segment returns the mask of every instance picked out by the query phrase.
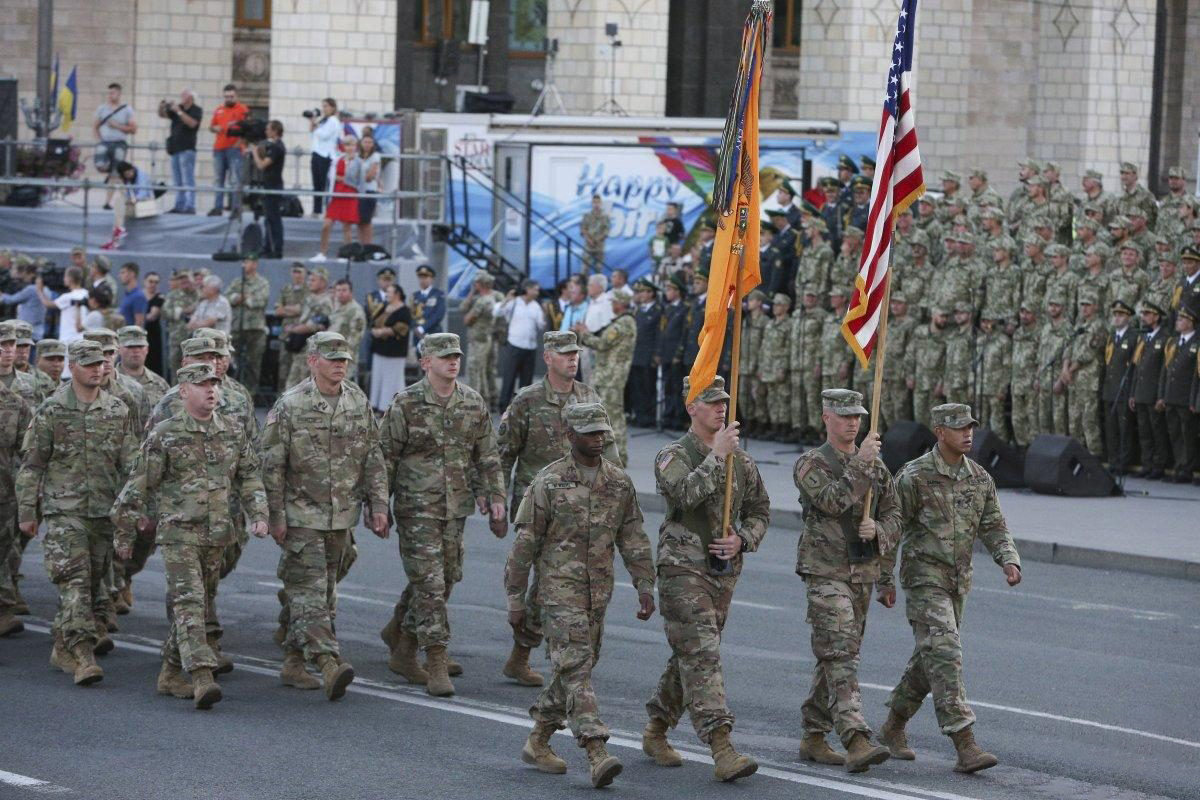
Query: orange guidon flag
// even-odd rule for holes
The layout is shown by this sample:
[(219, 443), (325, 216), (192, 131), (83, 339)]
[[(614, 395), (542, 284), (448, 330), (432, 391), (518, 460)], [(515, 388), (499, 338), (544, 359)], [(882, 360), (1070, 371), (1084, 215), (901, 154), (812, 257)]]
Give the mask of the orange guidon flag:
[(739, 302), (761, 282), (759, 257), (761, 213), (758, 162), (759, 93), (766, 42), (770, 35), (772, 15), (770, 0), (755, 0), (744, 28), (741, 61), (722, 140), (713, 195), (713, 210), (716, 216), (717, 229), (711, 257), (704, 321), (698, 340), (699, 351), (690, 373), (689, 403), (714, 380), (723, 348), (729, 311), (733, 302)]

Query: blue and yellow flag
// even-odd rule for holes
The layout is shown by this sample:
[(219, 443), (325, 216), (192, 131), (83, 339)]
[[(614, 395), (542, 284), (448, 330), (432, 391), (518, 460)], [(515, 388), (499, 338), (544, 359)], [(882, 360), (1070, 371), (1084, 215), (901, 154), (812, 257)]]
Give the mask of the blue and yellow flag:
[(57, 92), (57, 107), (62, 114), (61, 130), (65, 132), (69, 131), (76, 117), (77, 109), (77, 68), (73, 67), (64, 85)]

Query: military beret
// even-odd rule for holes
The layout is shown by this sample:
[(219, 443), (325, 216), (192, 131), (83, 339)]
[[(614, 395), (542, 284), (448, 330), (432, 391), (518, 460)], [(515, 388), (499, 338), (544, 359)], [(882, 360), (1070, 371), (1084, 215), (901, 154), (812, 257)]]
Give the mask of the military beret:
[(1083, 177), (1092, 180), (1103, 183), (1103, 174), (1094, 169), (1085, 170)]
[(862, 405), (863, 397), (861, 393), (847, 389), (827, 389), (822, 391), (822, 408), (840, 416), (852, 416), (867, 415), (869, 411)]
[(864, 188), (869, 190), (872, 184), (872, 180), (862, 175), (856, 175), (850, 182), (852, 189), (857, 189)]
[(584, 434), (602, 432), (612, 432), (604, 406), (598, 402), (576, 403), (566, 407), (565, 415), (568, 426), (577, 433)]
[[(696, 398), (696, 402), (712, 403), (726, 401), (730, 399), (730, 395), (725, 391), (725, 383), (722, 376), (716, 375), (708, 387), (699, 392)], [(686, 403), (690, 389), (690, 376), (685, 376), (683, 382), (683, 387), (682, 396)]]
[(786, 294), (782, 292), (777, 292), (772, 298), (772, 305), (781, 305), (789, 308), (791, 304), (791, 298)]
[(421, 341), (420, 352), (420, 357), (443, 357), (453, 355), (462, 355), (459, 337), (452, 333), (435, 333), (424, 336)]
[(934, 407), (930, 413), (933, 428), (940, 427), (958, 429), (979, 425), (978, 420), (974, 419), (969, 405), (958, 403), (946, 403)]
[(416, 268), (415, 274), (419, 276), (436, 277), (436, 273), (434, 269), (427, 264), (423, 264)]
[(1144, 298), (1141, 302), (1141, 311), (1143, 312), (1150, 311), (1159, 315), (1159, 316), (1163, 316), (1165, 313), (1161, 306), (1152, 298)]
[(627, 289), (623, 287), (619, 288), (613, 289), (610, 292), (610, 297), (612, 302), (627, 305), (631, 303), (633, 299), (633, 294)]
[(1200, 261), (1200, 248), (1192, 245), (1186, 245), (1181, 248), (1179, 256), (1180, 260), (1193, 261)]
[(309, 345), (310, 351), (327, 360), (353, 360), (353, 353), (348, 342), (342, 334), (334, 331), (321, 331), (311, 335)]
[(947, 170), (942, 173), (941, 178), (942, 182), (950, 181), (961, 185), (962, 180), (961, 177), (958, 173), (951, 170)]
[(1127, 172), (1136, 174), (1138, 173), (1138, 169), (1137, 165), (1132, 162), (1125, 161), (1120, 164), (1120, 172), (1124, 173)]
[(1115, 228), (1127, 228), (1130, 224), (1128, 217), (1121, 215), (1117, 215), (1109, 221), (1108, 226), (1110, 229)]
[(865, 168), (869, 168), (873, 169), (877, 166), (876, 162), (874, 158), (866, 155), (860, 156), (860, 161), (861, 165)]
[(13, 320), (13, 322), (17, 336), (17, 341), (18, 345), (33, 345), (33, 328), (31, 324), (22, 320)]
[(110, 329), (104, 328), (95, 328), (84, 331), (83, 338), (98, 343), (105, 350), (116, 350), (118, 343), (118, 337), (116, 333)]
[(191, 364), (181, 367), (176, 373), (176, 378), (177, 384), (198, 384), (213, 380), (217, 380), (218, 376), (213, 365), (206, 363), (199, 363), (195, 364)]
[(685, 274), (681, 271), (677, 271), (668, 276), (668, 283), (679, 291), (681, 294), (686, 293), (688, 287)]
[(222, 355), (222, 350), (212, 338), (206, 337), (194, 337), (184, 340), (181, 344), (182, 355), (186, 357), (195, 357), (204, 354), (210, 353)]
[(1195, 324), (1197, 320), (1196, 313), (1191, 307), (1184, 305), (1178, 310), (1178, 318), (1185, 318)]
[(1128, 315), (1132, 315), (1134, 312), (1134, 308), (1121, 299), (1115, 299), (1110, 305), (1110, 310), (1116, 313), (1122, 313)]
[(13, 320), (7, 320), (0, 323), (0, 341), (16, 341), (19, 337)]
[(474, 277), (474, 282), (482, 284), (486, 286), (493, 286), (495, 282), (495, 279), (493, 275), (485, 270), (479, 270)]
[(837, 163), (838, 169), (846, 169), (856, 174), (859, 172), (859, 168), (853, 159), (846, 155), (841, 155), (839, 158)]
[(969, 177), (975, 177), (986, 182), (988, 179), (988, 174), (986, 170), (981, 167), (975, 167), (969, 172)]
[(376, 277), (385, 277), (396, 278), (396, 271), (391, 267), (383, 267), (376, 272)]
[(103, 362), (105, 358), (103, 350), (97, 342), (86, 339), (79, 339), (71, 342), (68, 346), (68, 358), (70, 362), (82, 366), (87, 366)]
[(41, 339), (37, 344), (37, 352), (39, 357), (65, 357), (66, 353), (66, 346), (62, 341), (52, 338)]
[(1070, 255), (1070, 250), (1065, 245), (1055, 242), (1046, 246), (1044, 250), (1047, 257), (1066, 257)]
[(121, 327), (117, 332), (118, 341), (121, 346), (148, 346), (149, 343), (147, 331), (142, 327), (135, 325)]

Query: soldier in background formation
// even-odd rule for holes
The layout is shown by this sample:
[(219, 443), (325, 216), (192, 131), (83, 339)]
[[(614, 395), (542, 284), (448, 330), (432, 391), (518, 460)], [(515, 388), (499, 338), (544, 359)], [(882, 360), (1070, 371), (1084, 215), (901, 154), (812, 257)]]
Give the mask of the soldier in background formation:
[(253, 398), (258, 391), (261, 369), (267, 341), (267, 331), (265, 314), (270, 294), (270, 283), (258, 273), (259, 260), (256, 254), (252, 253), (243, 258), (241, 275), (231, 281), (225, 293), (232, 310), (231, 324), (232, 344), (239, 354), (239, 377)]
[(490, 409), (494, 406), (496, 399), (496, 367), (493, 344), (496, 308), (501, 298), (493, 291), (494, 279), (490, 273), (481, 270), (476, 274), (469, 292), (460, 307), (467, 333), (467, 384), (478, 392)]
[[(0, 477), (0, 637), (24, 631), (24, 624), (15, 616), (23, 611), (28, 614), (28, 608), (21, 608), (23, 601), (18, 594), (16, 577), (24, 545), (20, 541), (28, 538), (23, 530), (18, 530), (17, 500), (14, 480), (20, 460), (22, 440), (32, 418), (32, 405), (23, 397), (0, 381), (0, 455), (6, 467)], [(16, 336), (9, 324), (0, 327), (0, 364), (15, 356)]]
[(596, 358), (590, 379), (600, 395), (600, 399), (610, 416), (610, 422), (622, 465), (628, 464), (627, 435), (624, 401), (624, 388), (629, 375), (637, 339), (637, 322), (629, 311), (632, 295), (626, 288), (610, 290), (614, 319), (594, 334), (581, 322), (574, 327), (582, 346), (595, 351)]

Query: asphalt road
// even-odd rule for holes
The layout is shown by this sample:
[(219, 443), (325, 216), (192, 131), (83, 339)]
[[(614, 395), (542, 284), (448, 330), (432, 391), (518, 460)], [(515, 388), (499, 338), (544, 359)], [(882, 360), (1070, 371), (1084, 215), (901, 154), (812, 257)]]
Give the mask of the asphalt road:
[[(544, 776), (519, 762), (534, 691), (508, 683), (499, 673), (510, 642), (503, 609), (502, 566), (508, 543), (495, 540), (479, 520), (467, 524), (467, 577), (452, 596), (453, 653), (466, 667), (453, 699), (432, 699), (390, 673), (378, 633), (405, 581), (393, 539), (382, 543), (360, 529), (360, 559), (340, 589), (339, 637), (359, 676), (346, 698), (333, 705), (320, 693), (283, 688), (276, 677), (280, 655), (270, 639), (277, 611), (274, 544), (255, 541), (219, 594), (226, 649), (239, 666), (221, 680), (226, 697), (211, 713), (154, 693), (158, 644), (165, 632), (161, 563), (156, 556), (135, 583), (136, 607), (121, 623), (117, 649), (103, 660), (105, 681), (83, 690), (47, 664), (54, 594), (41, 569), (39, 543), (26, 561), (24, 591), (35, 612), (25, 633), (0, 641), (0, 799), (55, 793), (101, 800), (220, 798), (526, 798), (539, 794), (588, 797), (586, 759), (565, 735), (554, 746), (570, 765), (567, 776)], [(626, 767), (610, 791), (629, 797), (709, 797), (1039, 800), (1200, 796), (1200, 595), (1191, 582), (1028, 562), (1022, 586), (1009, 590), (995, 565), (978, 557), (976, 587), (968, 603), (965, 637), (968, 692), (978, 716), (977, 739), (1000, 757), (1001, 766), (975, 776), (953, 774), (953, 747), (938, 731), (928, 703), (909, 728), (917, 762), (889, 762), (861, 776), (794, 760), (800, 736), (799, 713), (813, 665), (804, 618), (803, 584), (792, 571), (796, 533), (773, 530), (740, 582), (723, 649), (730, 703), (738, 719), (734, 741), (764, 765), (757, 776), (731, 786), (713, 782), (710, 763), (686, 719), (671, 737), (688, 762), (674, 771), (656, 767), (639, 752), (643, 706), (669, 654), (658, 617), (638, 623), (634, 594), (621, 567), (595, 680), (603, 717), (613, 730), (612, 749)], [(860, 673), (867, 718), (878, 727), (887, 714), (883, 702), (911, 652), (912, 638), (901, 610), (872, 606)], [(652, 538), (661, 517), (647, 516)]]

